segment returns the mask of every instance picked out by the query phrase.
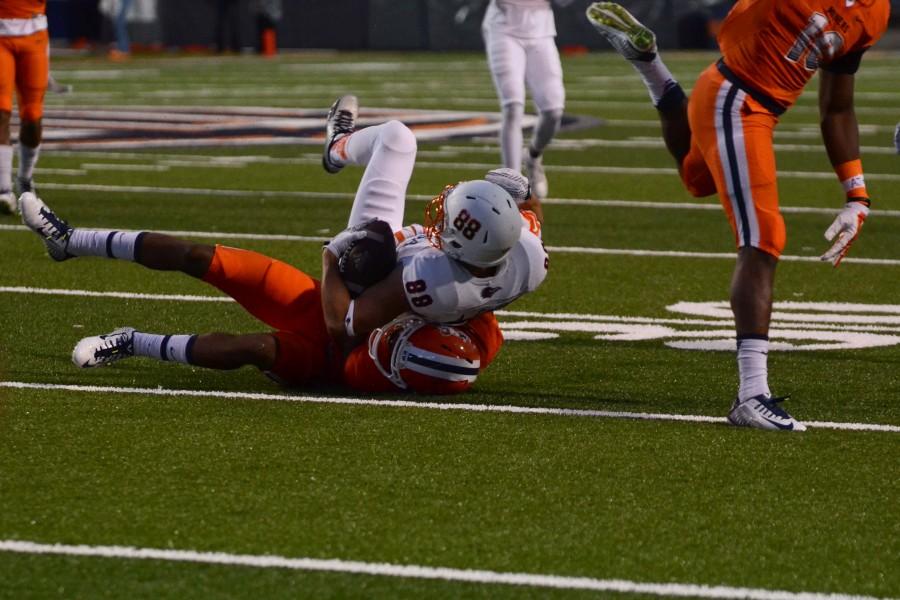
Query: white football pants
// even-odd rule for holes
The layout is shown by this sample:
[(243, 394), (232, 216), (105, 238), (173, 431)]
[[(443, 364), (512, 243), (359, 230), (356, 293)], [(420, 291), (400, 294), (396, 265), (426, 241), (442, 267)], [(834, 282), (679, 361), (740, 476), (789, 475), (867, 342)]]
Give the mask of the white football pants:
[(403, 224), (407, 186), (412, 174), (417, 150), (416, 138), (410, 129), (401, 122), (395, 120), (379, 125), (365, 128), (355, 132), (350, 136), (344, 149), (347, 157), (344, 163), (366, 166), (351, 209), (348, 226), (354, 226), (374, 218), (386, 221), (395, 232), (402, 229)]
[(565, 99), (561, 62), (553, 37), (521, 38), (490, 30), (487, 26), (483, 31), (489, 64), (501, 105), (502, 115), (500, 142), (503, 166), (521, 171), (523, 138), (521, 121), (524, 112), (526, 84), (530, 91), (538, 112), (544, 115), (562, 115)]
[(486, 46), (488, 61), (501, 106), (505, 106), (512, 103), (525, 104), (526, 84), (538, 111), (563, 111), (565, 102), (565, 92), (563, 84), (563, 74), (559, 55), (553, 37), (527, 38), (520, 38), (500, 32), (493, 32), (486, 28), (483, 32)]

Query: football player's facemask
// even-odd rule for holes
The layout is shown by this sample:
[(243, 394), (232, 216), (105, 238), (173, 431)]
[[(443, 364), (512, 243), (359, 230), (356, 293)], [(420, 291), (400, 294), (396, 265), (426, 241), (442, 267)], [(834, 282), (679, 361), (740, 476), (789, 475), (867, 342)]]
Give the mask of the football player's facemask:
[(515, 202), (503, 188), (488, 181), (474, 180), (445, 187), (441, 194), (432, 200), (426, 209), (425, 217), (426, 233), (432, 244), (454, 259), (478, 267), (494, 267), (503, 262), (521, 235), (522, 218)]
[(380, 372), (398, 387), (421, 394), (452, 394), (466, 391), (476, 380), (480, 366), (480, 354), (478, 348), (468, 335), (453, 327), (429, 324), (419, 317), (408, 313), (371, 332), (368, 342), (368, 351)]

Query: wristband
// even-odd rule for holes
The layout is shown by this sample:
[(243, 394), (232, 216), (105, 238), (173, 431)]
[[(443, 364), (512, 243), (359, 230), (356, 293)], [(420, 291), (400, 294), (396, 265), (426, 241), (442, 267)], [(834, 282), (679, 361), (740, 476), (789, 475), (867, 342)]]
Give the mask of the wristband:
[(861, 160), (857, 159), (838, 164), (834, 168), (836, 173), (842, 184), (848, 200), (867, 199), (868, 195), (866, 189)]
[(353, 326), (353, 319), (354, 315), (355, 301), (351, 300), (348, 307), (347, 313), (344, 319), (345, 330), (348, 336), (352, 338), (356, 336)]

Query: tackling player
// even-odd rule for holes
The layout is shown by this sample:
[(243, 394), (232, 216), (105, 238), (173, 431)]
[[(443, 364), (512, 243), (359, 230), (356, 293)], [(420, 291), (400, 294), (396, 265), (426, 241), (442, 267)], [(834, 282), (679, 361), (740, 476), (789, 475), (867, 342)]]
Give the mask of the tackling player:
[[(540, 239), (540, 227), (531, 213), (519, 211), (507, 188), (524, 200), (529, 196), (527, 183), (521, 175), (500, 170), (489, 173), (486, 179), (449, 186), (432, 202), (436, 206), (426, 227), (414, 225), (401, 230), (406, 188), (415, 158), (416, 144), (412, 131), (396, 121), (354, 132), (357, 104), (354, 96), (338, 99), (329, 116), (324, 165), (333, 173), (349, 163), (367, 165), (351, 211), (350, 227), (336, 236), (324, 249), (322, 283), (283, 262), (246, 250), (195, 243), (156, 233), (71, 228), (31, 192), (20, 197), (23, 222), (42, 237), (52, 258), (61, 261), (77, 256), (97, 256), (133, 261), (151, 269), (180, 271), (208, 282), (239, 302), (248, 312), (278, 331), (258, 334), (157, 335), (126, 328), (80, 341), (72, 356), (78, 366), (92, 367), (136, 355), (220, 369), (254, 365), (286, 384), (300, 386), (322, 381), (342, 380), (355, 389), (370, 392), (393, 391), (407, 387), (401, 371), (415, 367), (431, 381), (424, 386), (409, 385), (419, 391), (458, 392), (495, 358), (503, 339), (492, 312), (537, 287), (544, 279), (548, 260)], [(338, 260), (354, 241), (365, 235), (361, 230), (372, 217), (386, 221), (397, 234), (398, 265), (388, 277), (353, 299), (340, 275)], [(425, 322), (459, 326), (417, 334)], [(434, 378), (452, 382), (443, 386), (435, 385)], [(459, 350), (441, 350), (451, 344)]]
[[(561, 63), (555, 43), (556, 29), (550, 0), (491, 0), (481, 26), (489, 65), (501, 106), (502, 116), (500, 139), (502, 162), (505, 167), (520, 171), (523, 165), (522, 152), (523, 141), (522, 124), (524, 114), (526, 82), (538, 111), (538, 121), (524, 160), (525, 173), (537, 197), (542, 200), (547, 197), (548, 185), (542, 162), (542, 156), (559, 127), (563, 113), (565, 96)], [(553, 0), (558, 6), (568, 5), (573, 0)]]
[(49, 76), (49, 38), (47, 29), (46, 0), (4, 0), (0, 5), (0, 212), (11, 213), (16, 211), (16, 202), (12, 187), (12, 173), (13, 151), (11, 144), (10, 126), (13, 90), (16, 89), (20, 121), (19, 140), (19, 165), (17, 179), (18, 194), (33, 190), (33, 171), (38, 158), (42, 134), (43, 99)]
[(731, 305), (735, 318), (740, 386), (728, 418), (732, 424), (766, 429), (801, 430), (806, 429), (777, 404), (785, 398), (774, 398), (768, 386), (767, 360), (775, 269), (787, 237), (778, 201), (773, 135), (779, 116), (792, 105), (820, 66), (819, 101), (822, 134), (826, 150), (846, 195), (844, 207), (824, 235), (834, 245), (820, 257), (837, 267), (858, 235), (869, 210), (870, 202), (860, 161), (858, 126), (853, 103), (854, 77), (864, 53), (885, 33), (889, 15), (889, 0), (738, 0), (721, 26), (718, 38), (723, 57), (701, 73), (689, 100), (658, 55), (654, 34), (620, 5), (608, 2), (593, 3), (587, 10), (587, 19), (640, 74), (660, 115), (665, 144), (676, 161), (685, 187), (696, 197), (718, 193), (735, 235), (739, 253), (731, 287)]

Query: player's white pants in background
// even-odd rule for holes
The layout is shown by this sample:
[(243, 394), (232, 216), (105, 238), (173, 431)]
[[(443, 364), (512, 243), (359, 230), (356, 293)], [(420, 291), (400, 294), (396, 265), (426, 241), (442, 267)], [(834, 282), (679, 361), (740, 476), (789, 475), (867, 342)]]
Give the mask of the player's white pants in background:
[(403, 222), (407, 187), (413, 171), (417, 147), (416, 139), (412, 131), (401, 122), (396, 120), (359, 130), (351, 134), (344, 149), (347, 158), (344, 163), (367, 166), (357, 191), (351, 211), (348, 226), (354, 226), (374, 218), (386, 221), (395, 232), (403, 227)]
[(562, 114), (565, 102), (562, 67), (554, 39), (550, 36), (531, 38), (517, 37), (504, 32), (494, 31), (486, 26), (483, 30), (489, 65), (504, 117), (501, 134), (501, 144), (504, 166), (521, 171), (521, 152), (523, 141), (521, 126), (521, 117), (524, 112), (526, 85), (531, 94), (538, 112)]

